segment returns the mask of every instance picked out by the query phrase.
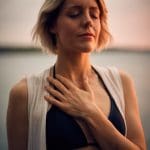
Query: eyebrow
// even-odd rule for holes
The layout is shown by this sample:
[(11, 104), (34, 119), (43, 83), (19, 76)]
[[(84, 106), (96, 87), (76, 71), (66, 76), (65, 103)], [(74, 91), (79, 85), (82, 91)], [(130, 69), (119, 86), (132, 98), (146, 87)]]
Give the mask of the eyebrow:
[[(68, 9), (75, 8), (79, 9), (83, 7), (80, 5), (71, 4), (63, 7), (65, 8), (63, 9)], [(97, 6), (91, 6), (90, 9), (95, 10), (101, 11), (100, 10), (98, 6)]]

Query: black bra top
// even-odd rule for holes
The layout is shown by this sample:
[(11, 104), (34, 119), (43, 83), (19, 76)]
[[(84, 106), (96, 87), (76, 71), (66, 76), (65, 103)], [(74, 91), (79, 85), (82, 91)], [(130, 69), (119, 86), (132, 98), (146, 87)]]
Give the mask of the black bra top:
[[(86, 137), (83, 132), (81, 128), (78, 124), (73, 117), (62, 111), (57, 107), (53, 105), (52, 105), (51, 109), (47, 112), (46, 121), (46, 142), (47, 150), (59, 150), (63, 149), (66, 150), (70, 150), (80, 148), (85, 146), (92, 145), (97, 146), (97, 143), (88, 143)], [(111, 108), (110, 113), (108, 118), (119, 132), (123, 135), (125, 135), (125, 124), (121, 114), (113, 99), (113, 98), (106, 87), (103, 81), (102, 79), (102, 81), (104, 86), (110, 98), (111, 104)], [(53, 77), (55, 78), (55, 67), (54, 65)], [(96, 73), (99, 75), (97, 72)]]

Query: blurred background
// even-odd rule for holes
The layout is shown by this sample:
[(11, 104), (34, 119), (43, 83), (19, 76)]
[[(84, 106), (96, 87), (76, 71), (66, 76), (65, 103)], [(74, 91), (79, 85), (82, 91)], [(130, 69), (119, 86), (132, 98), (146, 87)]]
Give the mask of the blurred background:
[[(150, 87), (150, 44), (150, 0), (133, 0), (119, 1), (121, 0), (110, 1), (106, 0), (107, 6), (108, 6), (110, 30), (113, 36), (114, 40), (108, 47), (109, 48), (100, 53), (93, 53), (91, 56), (91, 61), (95, 64), (106, 66), (115, 66), (128, 72), (133, 78), (135, 86), (137, 92), (140, 114), (144, 130), (147, 146), (149, 150), (150, 150), (150, 132), (149, 128), (150, 124)], [(47, 68), (55, 62), (56, 57), (52, 55), (47, 55), (41, 52), (39, 49), (35, 48), (33, 43), (31, 39), (32, 38), (31, 33), (33, 27), (37, 19), (38, 12), (44, 0), (24, 0), (20, 1), (18, 0), (14, 0), (8, 1), (0, 0), (0, 150), (7, 150), (6, 117), (8, 102), (9, 92), (12, 86), (22, 78), (33, 73), (38, 73), (42, 71)]]

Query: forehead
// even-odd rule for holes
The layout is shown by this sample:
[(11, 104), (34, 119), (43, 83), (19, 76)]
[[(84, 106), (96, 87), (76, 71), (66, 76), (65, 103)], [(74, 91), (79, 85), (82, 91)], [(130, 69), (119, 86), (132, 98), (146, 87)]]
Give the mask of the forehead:
[(96, 1), (97, 0), (65, 0), (64, 6), (65, 10), (67, 8), (71, 8), (76, 6), (84, 8), (98, 8), (99, 9), (98, 5)]

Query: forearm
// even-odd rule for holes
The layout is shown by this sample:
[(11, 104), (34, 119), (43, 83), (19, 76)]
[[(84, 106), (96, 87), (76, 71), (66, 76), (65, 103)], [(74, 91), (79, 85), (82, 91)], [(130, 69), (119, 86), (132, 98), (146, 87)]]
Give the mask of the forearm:
[(113, 150), (111, 149), (120, 150), (140, 150), (140, 147), (139, 147), (135, 144), (129, 140), (121, 134), (118, 131), (107, 118), (106, 118), (101, 110), (97, 109), (96, 109), (85, 118), (84, 119), (85, 121), (88, 125), (92, 133), (100, 147), (101, 148), (107, 150)]

